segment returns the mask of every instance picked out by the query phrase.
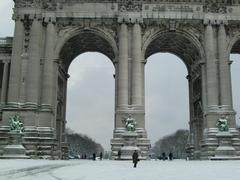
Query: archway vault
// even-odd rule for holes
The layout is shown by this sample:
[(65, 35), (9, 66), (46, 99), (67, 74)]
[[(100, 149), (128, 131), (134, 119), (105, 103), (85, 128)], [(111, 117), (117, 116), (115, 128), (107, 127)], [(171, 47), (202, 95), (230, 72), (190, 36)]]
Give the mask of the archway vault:
[(203, 57), (204, 56), (203, 49), (200, 42), (194, 38), (194, 37), (187, 33), (182, 31), (160, 31), (151, 36), (145, 43), (143, 47), (143, 51), (145, 59), (158, 52), (171, 53), (179, 57), (184, 63), (189, 71), (192, 65), (194, 65), (199, 64)]
[(105, 55), (113, 62), (115, 60), (116, 52), (117, 54), (117, 49), (115, 45), (115, 42), (113, 42), (101, 32), (95, 30), (91, 30), (89, 29), (87, 30), (83, 30), (73, 34), (70, 34), (63, 44), (59, 53), (59, 58), (65, 66), (66, 71), (73, 60), (75, 58), (79, 55), (86, 52), (97, 52), (101, 53)]

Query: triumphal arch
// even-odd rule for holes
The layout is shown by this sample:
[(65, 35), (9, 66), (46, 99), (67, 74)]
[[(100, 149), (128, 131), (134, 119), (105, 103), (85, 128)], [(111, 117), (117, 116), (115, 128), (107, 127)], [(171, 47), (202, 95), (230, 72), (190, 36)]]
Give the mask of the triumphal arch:
[(162, 52), (168, 52), (176, 55), (182, 59), (188, 70), (190, 113), (190, 134), (188, 151), (192, 157), (206, 159), (221, 156), (232, 158), (238, 157), (240, 150), (240, 142), (235, 119), (235, 112), (233, 108), (230, 70), (231, 64), (230, 53), (240, 53), (240, 0), (234, 0), (15, 0), (13, 19), (15, 23), (14, 37), (2, 38), (0, 42), (1, 107), (0, 132), (0, 155), (7, 144), (10, 130), (8, 119), (16, 115), (21, 117), (24, 127), (23, 145), (26, 150), (26, 155), (33, 157), (44, 157), (60, 158), (64, 156), (67, 148), (65, 140), (66, 108), (66, 92), (68, 76), (68, 68), (75, 57), (84, 52), (99, 52), (107, 56), (112, 62), (115, 68), (115, 113), (113, 137), (111, 141), (113, 158), (117, 156), (118, 150), (122, 151), (123, 158), (127, 158), (133, 150), (138, 150), (143, 159), (148, 157), (150, 145), (145, 128), (144, 68), (148, 57), (155, 53)]

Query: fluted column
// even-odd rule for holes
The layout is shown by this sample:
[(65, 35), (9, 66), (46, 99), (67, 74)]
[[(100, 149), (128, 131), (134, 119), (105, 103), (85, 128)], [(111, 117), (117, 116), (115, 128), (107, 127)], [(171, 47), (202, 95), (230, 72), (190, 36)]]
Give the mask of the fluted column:
[(10, 74), (9, 83), (8, 102), (10, 103), (14, 102), (18, 102), (19, 93), (20, 81), (21, 60), (21, 55), (23, 51), (23, 47), (24, 31), (24, 26), (22, 21), (20, 20), (22, 19), (17, 18), (15, 21), (15, 27), (13, 43), (12, 52), (11, 63)]
[(201, 64), (201, 83), (202, 93), (201, 91), (202, 95), (202, 105), (203, 113), (205, 113), (207, 108), (207, 94), (206, 90), (207, 92), (206, 87), (206, 63), (202, 61)]
[[(206, 79), (206, 63), (202, 62), (201, 63), (201, 89), (202, 87), (201, 91), (202, 89), (201, 93), (203, 94), (201, 94), (202, 98), (201, 96), (202, 100), (202, 106), (203, 116), (206, 113), (207, 109), (207, 95), (206, 82), (207, 84)], [(206, 123), (205, 118), (203, 118), (203, 127), (205, 128), (207, 126)]]
[(40, 79), (40, 61), (41, 55), (42, 49), (41, 51), (42, 45), (42, 24), (38, 19), (34, 19), (32, 24), (30, 36), (29, 49), (29, 57), (27, 81), (27, 103), (30, 105), (36, 106), (39, 100)]
[(56, 32), (55, 31), (55, 25), (51, 22), (49, 22), (47, 26), (46, 32), (46, 36), (45, 55), (44, 69), (43, 76), (43, 86), (42, 101), (42, 105), (48, 105), (46, 106), (53, 105), (54, 81), (54, 44)]
[(208, 109), (216, 108), (217, 105), (218, 107), (218, 98), (219, 94), (218, 81), (217, 65), (216, 52), (216, 42), (214, 38), (213, 29), (212, 25), (211, 24), (207, 24), (205, 31), (205, 45), (206, 63), (207, 81), (206, 86), (207, 84), (207, 99)]
[(142, 53), (141, 48), (142, 42), (141, 31), (141, 27), (138, 22), (133, 25), (132, 38), (132, 80), (132, 93), (131, 91), (132, 99), (132, 104), (135, 105), (143, 105), (143, 82), (144, 74), (142, 66), (144, 66), (143, 61)]
[(2, 84), (1, 99), (2, 104), (5, 104), (6, 103), (7, 87), (8, 76), (9, 70), (9, 61), (4, 61), (4, 66), (3, 75)]
[(22, 63), (21, 66), (21, 81), (20, 92), (19, 99), (20, 103), (25, 103), (26, 99), (26, 88), (27, 72), (27, 66), (29, 59), (29, 57), (27, 53), (23, 53), (21, 57), (22, 61), (20, 62)]
[(117, 105), (120, 106), (124, 105), (128, 105), (128, 28), (126, 24), (122, 23), (120, 26), (119, 35), (118, 34), (119, 44), (119, 53), (117, 77), (118, 86), (117, 87)]
[(230, 64), (226, 54), (226, 33), (225, 29), (224, 24), (220, 24), (218, 34), (218, 47), (219, 63), (219, 67), (220, 73), (219, 71), (220, 79), (220, 95), (221, 105), (228, 109), (232, 109), (232, 92), (231, 83)]

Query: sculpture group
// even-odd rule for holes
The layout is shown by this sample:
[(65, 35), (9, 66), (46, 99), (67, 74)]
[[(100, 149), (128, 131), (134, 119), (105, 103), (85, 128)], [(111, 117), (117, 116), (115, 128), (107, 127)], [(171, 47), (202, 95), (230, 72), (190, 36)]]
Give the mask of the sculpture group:
[[(217, 135), (221, 127), (232, 135), (224, 140), (232, 150), (229, 158), (240, 155), (240, 145), (239, 133), (236, 127), (235, 112), (233, 108), (230, 71), (231, 67), (230, 53), (240, 53), (240, 1), (210, 1), (161, 0), (152, 1), (144, 0), (106, 0), (102, 1), (94, 0), (17, 0), (15, 4), (13, 18), (15, 22), (15, 32), (13, 38), (2, 38), (0, 42), (1, 78), (1, 109), (0, 132), (0, 152), (8, 144), (9, 118), (19, 113), (23, 120), (24, 126), (24, 135), (23, 144), (29, 157), (35, 157), (64, 158), (67, 153), (67, 145), (65, 141), (66, 107), (66, 93), (69, 65), (80, 53), (96, 51), (106, 55), (113, 62), (115, 69), (116, 96), (115, 109), (115, 123), (113, 137), (111, 141), (113, 158), (117, 158), (117, 152), (122, 149), (127, 150), (131, 146), (139, 151), (139, 155), (143, 159), (148, 158), (150, 146), (145, 127), (145, 113), (144, 70), (148, 57), (159, 52), (168, 52), (177, 55), (186, 65), (188, 72), (190, 111), (190, 136), (188, 148), (192, 158), (199, 159), (208, 159), (215, 156), (224, 134)], [(227, 128), (222, 126), (221, 117), (227, 117)], [(127, 114), (132, 115), (123, 121)], [(228, 153), (221, 152), (220, 154), (228, 156)]]

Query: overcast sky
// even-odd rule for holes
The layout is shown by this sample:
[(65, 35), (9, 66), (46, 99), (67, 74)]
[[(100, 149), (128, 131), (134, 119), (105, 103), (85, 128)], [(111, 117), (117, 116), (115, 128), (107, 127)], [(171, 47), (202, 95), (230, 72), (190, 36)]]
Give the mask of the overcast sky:
[[(89, 136), (103, 145), (106, 150), (110, 150), (110, 140), (113, 134), (114, 118), (114, 68), (111, 62), (105, 55), (98, 53), (85, 53), (78, 56), (72, 63), (69, 70), (70, 77), (68, 82), (67, 121), (67, 126), (75, 131)], [(146, 66), (145, 73), (146, 103), (146, 128), (152, 144), (163, 136), (174, 132), (178, 129), (187, 129), (189, 120), (188, 89), (188, 84), (186, 79), (187, 73), (187, 69), (181, 60), (177, 57), (171, 54), (158, 53), (150, 57)], [(11, 18), (13, 3), (11, 0), (0, 0), (0, 37), (13, 36), (14, 24)], [(240, 69), (240, 55), (235, 55), (230, 58), (235, 61), (232, 65), (232, 73), (234, 105), (236, 111), (240, 113), (240, 85), (239, 81)], [(236, 118), (239, 122), (239, 113)]]

